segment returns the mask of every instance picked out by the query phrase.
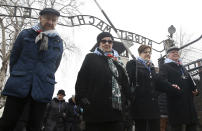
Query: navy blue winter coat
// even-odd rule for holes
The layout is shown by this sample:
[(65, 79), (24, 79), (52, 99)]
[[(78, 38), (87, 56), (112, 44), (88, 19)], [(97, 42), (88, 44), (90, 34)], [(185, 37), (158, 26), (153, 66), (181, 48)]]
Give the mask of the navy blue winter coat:
[(4, 89), (2, 93), (3, 95), (8, 96), (13, 96), (21, 98), (25, 98), (26, 96), (31, 95), (34, 100), (37, 101), (46, 103), (50, 101), (52, 97), (54, 91), (55, 79), (55, 73), (60, 63), (63, 51), (63, 44), (62, 40), (59, 36), (51, 37), (48, 38), (48, 50), (46, 51), (39, 51), (40, 41), (36, 44), (35, 39), (38, 34), (37, 32), (36, 32), (32, 29), (26, 29), (22, 31), (21, 31), (16, 40), (13, 46), (13, 48), (11, 52), (10, 61), (10, 76), (7, 81)]

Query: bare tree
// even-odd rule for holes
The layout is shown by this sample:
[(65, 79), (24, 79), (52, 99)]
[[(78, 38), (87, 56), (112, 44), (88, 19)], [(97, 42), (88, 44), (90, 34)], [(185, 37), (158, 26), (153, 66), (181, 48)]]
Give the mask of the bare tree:
[[(62, 15), (67, 15), (65, 16), (72, 15), (78, 13), (79, 13), (78, 8), (78, 3), (74, 0), (1, 0), (0, 3), (0, 26), (1, 30), (0, 35), (1, 40), (0, 43), (0, 60), (1, 64), (0, 73), (0, 93), (1, 93), (2, 90), (4, 86), (7, 76), (9, 59), (11, 50), (14, 42), (17, 36), (22, 29), (27, 28), (33, 26), (33, 24), (36, 24), (37, 20), (26, 16), (26, 8), (22, 8), (24, 7), (31, 8), (35, 8), (42, 9), (46, 7), (51, 7), (56, 9), (60, 11)], [(38, 19), (38, 14), (39, 10), (35, 10), (31, 13), (34, 13), (36, 19), (37, 17)], [(75, 48), (75, 46), (69, 45), (66, 44), (65, 47), (68, 49)], [(1, 109), (2, 105), (0, 102), (0, 107)], [(6, 16), (2, 15), (6, 13)], [(4, 97), (0, 96), (0, 99)], [(17, 16), (19, 17), (14, 17)]]
[[(191, 37), (193, 36), (187, 34), (181, 29), (180, 28), (179, 33), (177, 31), (175, 38), (176, 44), (178, 47), (182, 47), (183, 45), (187, 44), (191, 41)], [(181, 59), (184, 61), (189, 61), (189, 62), (192, 60), (187, 60), (188, 51), (190, 51), (190, 47), (188, 47), (183, 49), (182, 49), (180, 53), (181, 55)]]
[(176, 33), (175, 38), (178, 46), (180, 47), (190, 42), (192, 38), (192, 35), (185, 33), (182, 29), (181, 27), (179, 31), (179, 32)]

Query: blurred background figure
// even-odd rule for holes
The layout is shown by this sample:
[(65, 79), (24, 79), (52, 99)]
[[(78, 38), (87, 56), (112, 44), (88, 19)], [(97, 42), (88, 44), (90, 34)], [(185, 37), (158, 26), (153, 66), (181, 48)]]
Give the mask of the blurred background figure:
[(67, 104), (64, 99), (65, 93), (65, 91), (61, 89), (61, 90), (58, 91), (57, 96), (56, 98), (52, 98), (54, 99), (49, 103), (47, 105), (46, 111), (44, 117), (43, 123), (43, 127), (41, 128), (46, 128), (42, 130), (47, 131), (64, 131), (65, 129), (65, 125), (66, 109), (67, 106), (65, 105)]
[(69, 97), (68, 103), (67, 107), (68, 106), (66, 113), (67, 117), (66, 118), (66, 131), (82, 131), (84, 125), (82, 119), (82, 117), (83, 109), (77, 105), (76, 106), (75, 98), (74, 94), (70, 99)]

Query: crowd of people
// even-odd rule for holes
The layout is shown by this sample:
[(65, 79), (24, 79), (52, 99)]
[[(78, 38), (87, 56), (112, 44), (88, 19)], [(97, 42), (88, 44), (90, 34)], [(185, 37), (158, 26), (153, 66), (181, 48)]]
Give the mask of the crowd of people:
[[(40, 12), (39, 23), (31, 28), (21, 31), (13, 45), (10, 58), (10, 75), (1, 94), (7, 96), (4, 110), (0, 122), (0, 131), (93, 131), (132, 131), (134, 126), (136, 131), (166, 131), (166, 125), (160, 126), (165, 123), (163, 118), (167, 118), (172, 131), (188, 131), (196, 131), (197, 123), (197, 116), (193, 100), (199, 93), (192, 78), (182, 64), (180, 59), (179, 48), (174, 46), (168, 49), (166, 53), (166, 58), (164, 64), (160, 65), (158, 73), (151, 60), (152, 48), (147, 45), (141, 45), (138, 49), (138, 58), (131, 60), (124, 66), (117, 51), (113, 49), (113, 45), (114, 37), (108, 32), (102, 32), (98, 34), (96, 48), (92, 52), (87, 54), (78, 73), (77, 79), (75, 85), (75, 96), (71, 97), (67, 102), (64, 98), (65, 92), (63, 89), (59, 90), (56, 97), (52, 99), (54, 90), (55, 80), (55, 73), (60, 64), (63, 51), (63, 41), (55, 29), (60, 14), (57, 10), (50, 8), (45, 8)], [(159, 104), (159, 94), (164, 93), (163, 102)], [(161, 113), (159, 105), (163, 104), (166, 114)]]

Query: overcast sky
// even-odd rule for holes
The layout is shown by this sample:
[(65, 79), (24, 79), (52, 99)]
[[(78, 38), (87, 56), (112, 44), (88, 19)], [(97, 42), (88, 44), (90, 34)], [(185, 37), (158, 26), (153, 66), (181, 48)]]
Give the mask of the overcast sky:
[[(181, 29), (185, 34), (186, 32), (187, 39), (193, 40), (202, 35), (202, 16), (201, 18), (202, 7), (201, 9), (202, 1), (200, 0), (97, 0), (112, 22), (116, 28), (132, 32), (146, 37), (158, 42), (167, 39), (168, 32), (168, 28), (170, 25), (174, 25), (178, 34)], [(63, 58), (61, 66), (60, 66), (56, 75), (56, 79), (57, 81), (55, 95), (57, 90), (62, 88), (65, 89), (67, 95), (66, 99), (70, 97), (74, 92), (74, 87), (76, 79), (77, 74), (80, 67), (85, 56), (93, 46), (96, 42), (96, 37), (101, 31), (96, 28), (92, 26), (83, 25), (79, 27), (67, 27), (59, 30), (63, 37), (68, 37), (69, 41), (74, 43), (81, 49), (71, 53), (69, 51), (67, 57)], [(81, 2), (80, 10), (83, 15), (90, 15), (95, 16), (101, 19), (106, 22), (107, 21), (94, 2), (94, 0), (78, 0), (78, 2)], [(152, 61), (157, 64), (157, 60), (160, 56), (160, 53), (153, 52)], [(136, 49), (132, 46), (131, 50), (133, 54), (137, 55)], [(202, 49), (202, 41), (198, 44), (195, 48)], [(162, 49), (163, 45), (158, 45), (157, 48)], [(134, 43), (136, 48), (140, 45)], [(176, 37), (176, 35), (173, 36)]]

